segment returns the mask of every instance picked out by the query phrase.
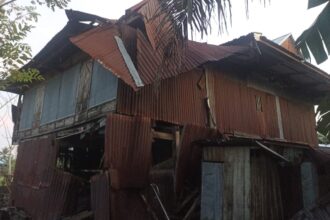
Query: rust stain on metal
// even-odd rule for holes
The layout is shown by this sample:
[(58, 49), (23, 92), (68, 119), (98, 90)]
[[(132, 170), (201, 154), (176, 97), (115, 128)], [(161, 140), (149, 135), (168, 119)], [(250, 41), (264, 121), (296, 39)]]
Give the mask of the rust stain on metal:
[(177, 195), (181, 192), (186, 181), (193, 183), (199, 182), (200, 175), (197, 175), (201, 169), (200, 164), (202, 157), (202, 149), (193, 142), (206, 139), (215, 138), (218, 134), (217, 130), (205, 127), (198, 126), (194, 125), (186, 125), (184, 128), (178, 153), (178, 157), (176, 165), (175, 180), (176, 178), (175, 184), (175, 188)]
[(77, 194), (81, 180), (68, 173), (63, 172), (59, 171), (54, 171), (52, 179), (50, 184), (48, 187), (40, 188), (36, 188), (24, 185), (14, 183), (12, 186), (13, 192), (12, 197), (13, 205), (23, 208), (33, 219), (38, 220), (50, 219), (48, 220), (57, 220), (61, 216), (66, 214), (70, 215), (75, 211)]
[(36, 140), (21, 142), (18, 148), (18, 153), (16, 166), (15, 171), (14, 179), (14, 183), (18, 184), (22, 184), (29, 187), (33, 188), (37, 188), (46, 187), (50, 185), (56, 162), (57, 149), (57, 145), (53, 142), (54, 138), (53, 136), (49, 136), (49, 137)]
[(175, 77), (161, 81), (159, 86), (151, 85), (146, 86), (137, 92), (134, 92), (130, 87), (119, 81), (117, 100), (117, 112), (130, 115), (137, 115), (144, 116), (159, 120), (162, 120), (179, 124), (183, 124), (187, 123), (205, 126), (207, 122), (206, 110), (204, 101), (206, 93), (206, 91), (198, 87), (198, 83), (203, 73), (201, 70), (194, 70), (194, 71)]
[(12, 205), (19, 207), (24, 208), (31, 217), (36, 220), (53, 219), (57, 219), (63, 214), (72, 214), (75, 204), (76, 193), (82, 180), (72, 175), (55, 169), (57, 152), (57, 147), (52, 136), (49, 137), (26, 141), (21, 143), (18, 149), (17, 163), (16, 164), (14, 179), (12, 185), (12, 193), (11, 197)]
[(106, 172), (101, 174), (93, 176), (91, 179), (91, 207), (94, 214), (94, 219), (97, 220), (109, 220), (110, 218), (110, 181), (108, 172)]
[[(91, 30), (70, 39), (77, 46), (92, 57), (100, 62), (106, 68), (111, 70), (113, 74), (120, 78), (133, 88), (137, 89), (135, 84), (125, 63), (125, 61), (119, 49), (114, 36), (121, 36), (119, 26), (109, 24), (101, 27), (97, 27)], [(127, 25), (126, 28), (130, 28)]]
[(207, 62), (217, 61), (241, 52), (249, 50), (247, 47), (233, 46), (219, 46), (189, 41), (186, 48), (184, 48), (184, 57), (180, 66), (173, 62), (166, 66), (162, 65), (162, 59), (159, 51), (155, 50), (153, 46), (142, 32), (132, 28), (127, 25), (117, 25), (109, 24), (101, 27), (97, 27), (91, 30), (70, 39), (73, 43), (92, 57), (100, 61), (104, 66), (112, 71), (117, 77), (122, 79), (127, 84), (131, 86), (134, 90), (138, 90), (127, 67), (114, 38), (116, 36), (123, 38), (126, 49), (128, 48), (129, 54), (135, 65), (139, 75), (142, 80), (144, 85), (150, 84), (158, 80), (164, 79), (176, 76), (181, 73), (187, 72)]
[(317, 147), (318, 143), (316, 132), (316, 125), (314, 109), (312, 105), (309, 106), (301, 103), (289, 101), (281, 97), (280, 103), (283, 121), (284, 138), (292, 142), (302, 142), (307, 143), (312, 146)]
[(108, 167), (110, 170), (111, 186), (117, 189), (131, 187), (135, 188), (140, 187), (145, 187), (148, 183), (148, 177), (151, 164), (151, 146), (152, 142), (151, 119), (144, 117), (133, 117), (115, 114), (109, 114), (107, 120), (106, 126), (105, 155), (105, 167)]
[[(249, 134), (259, 135), (265, 138), (279, 138), (279, 132), (277, 119), (275, 98), (273, 95), (248, 87), (244, 84), (230, 79), (220, 72), (214, 71), (215, 87), (215, 100), (217, 125), (220, 131), (226, 133), (233, 133), (237, 131)], [(259, 110), (257, 104), (257, 99), (259, 99), (262, 106)]]
[(131, 190), (111, 190), (111, 208), (110, 212), (111, 217), (110, 219), (118, 220), (120, 219), (124, 219), (131, 220), (129, 219), (147, 220), (151, 219), (148, 213), (141, 197), (140, 194), (139, 190), (129, 189)]

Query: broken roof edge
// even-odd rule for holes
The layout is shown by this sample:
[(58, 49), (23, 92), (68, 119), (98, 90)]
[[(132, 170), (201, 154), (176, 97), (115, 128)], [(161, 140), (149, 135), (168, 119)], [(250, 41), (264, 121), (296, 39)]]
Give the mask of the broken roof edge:
[(293, 35), (290, 33), (283, 35), (272, 40), (273, 42), (279, 45), (282, 45), (284, 41), (288, 39), (289, 38), (291, 38), (289, 37)]
[[(59, 54), (64, 53), (67, 48), (70, 44), (75, 47), (68, 39), (73, 35), (79, 34), (96, 27), (93, 25), (95, 22), (101, 24), (108, 23), (112, 24), (117, 21), (115, 20), (105, 18), (95, 15), (83, 12), (70, 9), (65, 11), (68, 21), (65, 26), (52, 37), (39, 51), (31, 60), (21, 67), (21, 69), (41, 69), (47, 67), (47, 63)], [(37, 81), (28, 84), (24, 83), (13, 83), (0, 91), (8, 92), (16, 94), (23, 94), (25, 90), (34, 85)], [(42, 72), (39, 74), (43, 75), (46, 74)], [(90, 24), (85, 23), (90, 21)]]
[(272, 48), (277, 51), (281, 53), (296, 62), (310, 69), (324, 77), (329, 80), (329, 86), (330, 84), (330, 75), (326, 72), (314, 65), (310, 63), (301, 57), (291, 52), (279, 45), (275, 43), (263, 36), (262, 37), (261, 35), (260, 40), (257, 41), (267, 45), (268, 47)]
[(220, 45), (243, 45), (245, 44), (258, 50), (259, 50), (258, 44), (264, 45), (265, 46), (275, 52), (287, 58), (296, 63), (296, 64), (306, 68), (318, 76), (322, 77), (322, 78), (329, 86), (329, 92), (330, 90), (330, 75), (316, 66), (308, 62), (301, 57), (295, 54), (279, 45), (268, 39), (260, 33), (256, 32), (253, 32), (248, 34), (227, 42)]

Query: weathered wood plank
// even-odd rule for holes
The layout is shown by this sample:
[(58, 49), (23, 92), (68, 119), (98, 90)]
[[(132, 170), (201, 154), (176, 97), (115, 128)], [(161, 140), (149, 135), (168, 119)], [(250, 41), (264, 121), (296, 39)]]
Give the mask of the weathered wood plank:
[(77, 92), (77, 103), (76, 112), (80, 113), (81, 112), (86, 111), (88, 107), (88, 99), (90, 91), (91, 81), (93, 64), (93, 60), (88, 60), (82, 64), (80, 75), (78, 91)]
[(224, 220), (231, 219), (236, 219), (249, 220), (250, 218), (250, 178), (250, 148), (246, 147), (225, 147), (224, 152), (225, 158), (224, 167)]
[(303, 200), (304, 208), (308, 208), (316, 202), (318, 196), (317, 181), (317, 175), (315, 169), (315, 168), (311, 162), (303, 162), (301, 165), (301, 180), (303, 195)]
[(207, 100), (208, 104), (207, 102), (209, 109), (210, 113), (209, 124), (212, 128), (217, 128), (216, 117), (215, 101), (215, 97), (214, 92), (215, 92), (214, 87), (215, 80), (212, 72), (208, 70), (205, 71), (206, 81)]

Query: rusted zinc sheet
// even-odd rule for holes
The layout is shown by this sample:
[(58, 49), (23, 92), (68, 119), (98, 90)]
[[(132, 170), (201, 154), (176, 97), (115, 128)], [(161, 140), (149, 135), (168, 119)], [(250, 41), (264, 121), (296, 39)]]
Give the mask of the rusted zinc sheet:
[(143, 201), (139, 190), (134, 190), (130, 189), (132, 190), (111, 190), (111, 208), (110, 212), (111, 218), (109, 219), (118, 220), (149, 220), (153, 219), (149, 213), (148, 212), (146, 206)]
[(148, 40), (149, 40), (142, 32), (127, 25), (111, 24), (98, 27), (72, 38), (71, 41), (77, 46), (92, 57), (96, 59), (135, 90), (139, 89), (133, 79), (132, 75), (124, 58), (125, 55), (121, 53), (114, 36), (120, 37), (123, 41), (125, 47), (144, 85), (150, 84), (158, 80), (164, 79), (176, 76), (181, 73), (189, 71), (207, 62), (216, 61), (223, 59), (236, 54), (248, 51), (248, 47), (232, 46), (218, 46), (189, 41), (186, 48), (181, 62), (171, 62), (167, 65), (163, 65), (163, 60), (159, 51), (155, 50)]
[(186, 47), (183, 52), (184, 56), (180, 62), (171, 60), (170, 62), (165, 65), (162, 64), (163, 61), (159, 51), (156, 51), (151, 45), (141, 31), (137, 31), (137, 64), (137, 68), (142, 79), (145, 85), (150, 84), (158, 80), (165, 79), (176, 76), (181, 73), (184, 73), (192, 70), (197, 67), (198, 67), (207, 62), (214, 62), (242, 52), (247, 50), (247, 48), (234, 46), (236, 47), (219, 46), (196, 42), (190, 41), (188, 42)]
[(214, 129), (193, 125), (186, 125), (184, 128), (183, 133), (181, 137), (180, 144), (178, 151), (175, 175), (175, 190), (178, 195), (182, 191), (184, 186), (187, 182), (195, 184), (198, 184), (201, 178), (199, 174), (201, 169), (202, 150), (201, 150), (200, 146), (193, 142), (217, 137), (218, 132)]
[(34, 219), (38, 220), (51, 219), (58, 219), (63, 214), (72, 214), (76, 207), (76, 200), (71, 198), (77, 198), (77, 194), (81, 180), (71, 175), (71, 174), (55, 170), (57, 151), (57, 145), (55, 144), (53, 136), (48, 136), (37, 139), (21, 142), (18, 148), (18, 153), (13, 183), (12, 184), (12, 193), (11, 197), (12, 205), (22, 208)]
[[(249, 87), (245, 84), (228, 78), (225, 74), (217, 70), (212, 69), (210, 73), (214, 75), (215, 93), (215, 102), (217, 126), (221, 132), (229, 133), (240, 132), (257, 135), (267, 138), (279, 138), (279, 131), (277, 118), (275, 97), (267, 93)], [(257, 109), (257, 101), (260, 97), (261, 104), (260, 109)]]
[(133, 117), (116, 114), (109, 114), (107, 120), (105, 138), (105, 159), (104, 166), (110, 169), (111, 186), (117, 189), (130, 188), (145, 187), (148, 182), (148, 177), (152, 159), (151, 156), (152, 134), (151, 129), (151, 119), (144, 117)]
[(316, 125), (314, 109), (314, 105), (308, 105), (292, 101), (287, 100), (281, 97), (280, 102), (283, 125), (284, 135), (285, 139), (294, 142), (300, 142), (307, 143), (312, 146), (317, 147), (318, 143), (316, 131)]
[(18, 152), (14, 176), (14, 184), (18, 184), (23, 185), (27, 187), (34, 188), (46, 187), (50, 185), (56, 162), (57, 149), (57, 145), (55, 144), (53, 136), (46, 136), (36, 140), (32, 140), (21, 142), (18, 148)]
[[(71, 39), (72, 42), (81, 49), (92, 57), (97, 60), (119, 78), (132, 87), (132, 88), (137, 89), (134, 81), (131, 76), (124, 59), (122, 55), (115, 39), (115, 36), (121, 37), (119, 26), (110, 24), (99, 27), (93, 29), (77, 36)], [(126, 30), (130, 27), (126, 26)]]
[(280, 183), (278, 165), (272, 158), (263, 154), (255, 154), (251, 156), (251, 207), (251, 218), (249, 219), (260, 220), (268, 219), (271, 220), (279, 220), (284, 219)]
[(35, 220), (57, 220), (60, 216), (67, 215), (72, 215), (76, 211), (77, 205), (77, 201), (78, 193), (81, 181), (80, 179), (73, 176), (71, 174), (59, 171), (55, 171), (52, 178), (51, 183), (48, 187), (39, 188), (35, 188), (14, 183), (12, 187), (13, 191), (12, 199), (13, 205), (17, 207), (22, 208)]
[(101, 174), (93, 176), (91, 179), (91, 207), (94, 214), (94, 219), (97, 220), (109, 220), (110, 218), (110, 189), (109, 174), (106, 172)]
[(203, 74), (201, 70), (194, 70), (194, 71), (172, 78), (161, 81), (158, 85), (149, 85), (135, 93), (130, 87), (129, 87), (120, 81), (118, 86), (117, 101), (117, 112), (130, 115), (137, 115), (146, 116), (155, 119), (181, 124), (189, 123), (204, 126), (207, 124), (207, 118), (205, 102), (205, 90), (198, 87), (198, 83)]
[[(160, 6), (159, 1), (155, 0), (149, 0), (141, 7), (137, 7), (135, 8), (136, 12), (140, 13), (143, 17), (144, 22), (147, 36), (153, 48), (154, 49), (160, 51), (162, 54), (164, 50), (164, 42), (167, 42), (171, 37), (175, 36), (174, 28), (170, 28), (170, 24), (164, 18), (166, 15), (159, 10)], [(162, 27), (161, 29), (158, 27)]]

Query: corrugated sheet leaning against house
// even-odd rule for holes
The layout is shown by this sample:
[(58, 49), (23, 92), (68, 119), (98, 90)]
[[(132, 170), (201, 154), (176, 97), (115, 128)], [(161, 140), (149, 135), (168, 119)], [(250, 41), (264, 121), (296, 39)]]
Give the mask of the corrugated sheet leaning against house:
[(195, 183), (200, 181), (201, 163), (200, 163), (202, 156), (202, 148), (193, 142), (217, 137), (218, 133), (217, 130), (205, 127), (198, 126), (194, 125), (186, 125), (184, 127), (180, 142), (180, 147), (178, 151), (176, 166), (175, 170), (175, 190), (178, 195), (183, 189), (186, 182)]
[(45, 220), (43, 219), (55, 220), (64, 214), (72, 214), (76, 207), (76, 200), (81, 182), (80, 178), (75, 177), (71, 174), (55, 170), (57, 147), (54, 142), (53, 136), (22, 142), (19, 147), (18, 153), (17, 164), (15, 170), (15, 174), (12, 186), (12, 191), (11, 200), (13, 205), (17, 207), (23, 207), (32, 218), (36, 220)]
[(93, 176), (91, 179), (91, 207), (94, 214), (94, 219), (97, 220), (109, 220), (110, 218), (110, 181), (108, 172), (106, 172), (101, 174)]
[(147, 186), (149, 171), (151, 164), (151, 146), (152, 142), (151, 123), (151, 119), (144, 117), (133, 117), (116, 114), (109, 114), (106, 122), (105, 159), (104, 166), (110, 169), (111, 186), (116, 189), (131, 188), (141, 188)]

